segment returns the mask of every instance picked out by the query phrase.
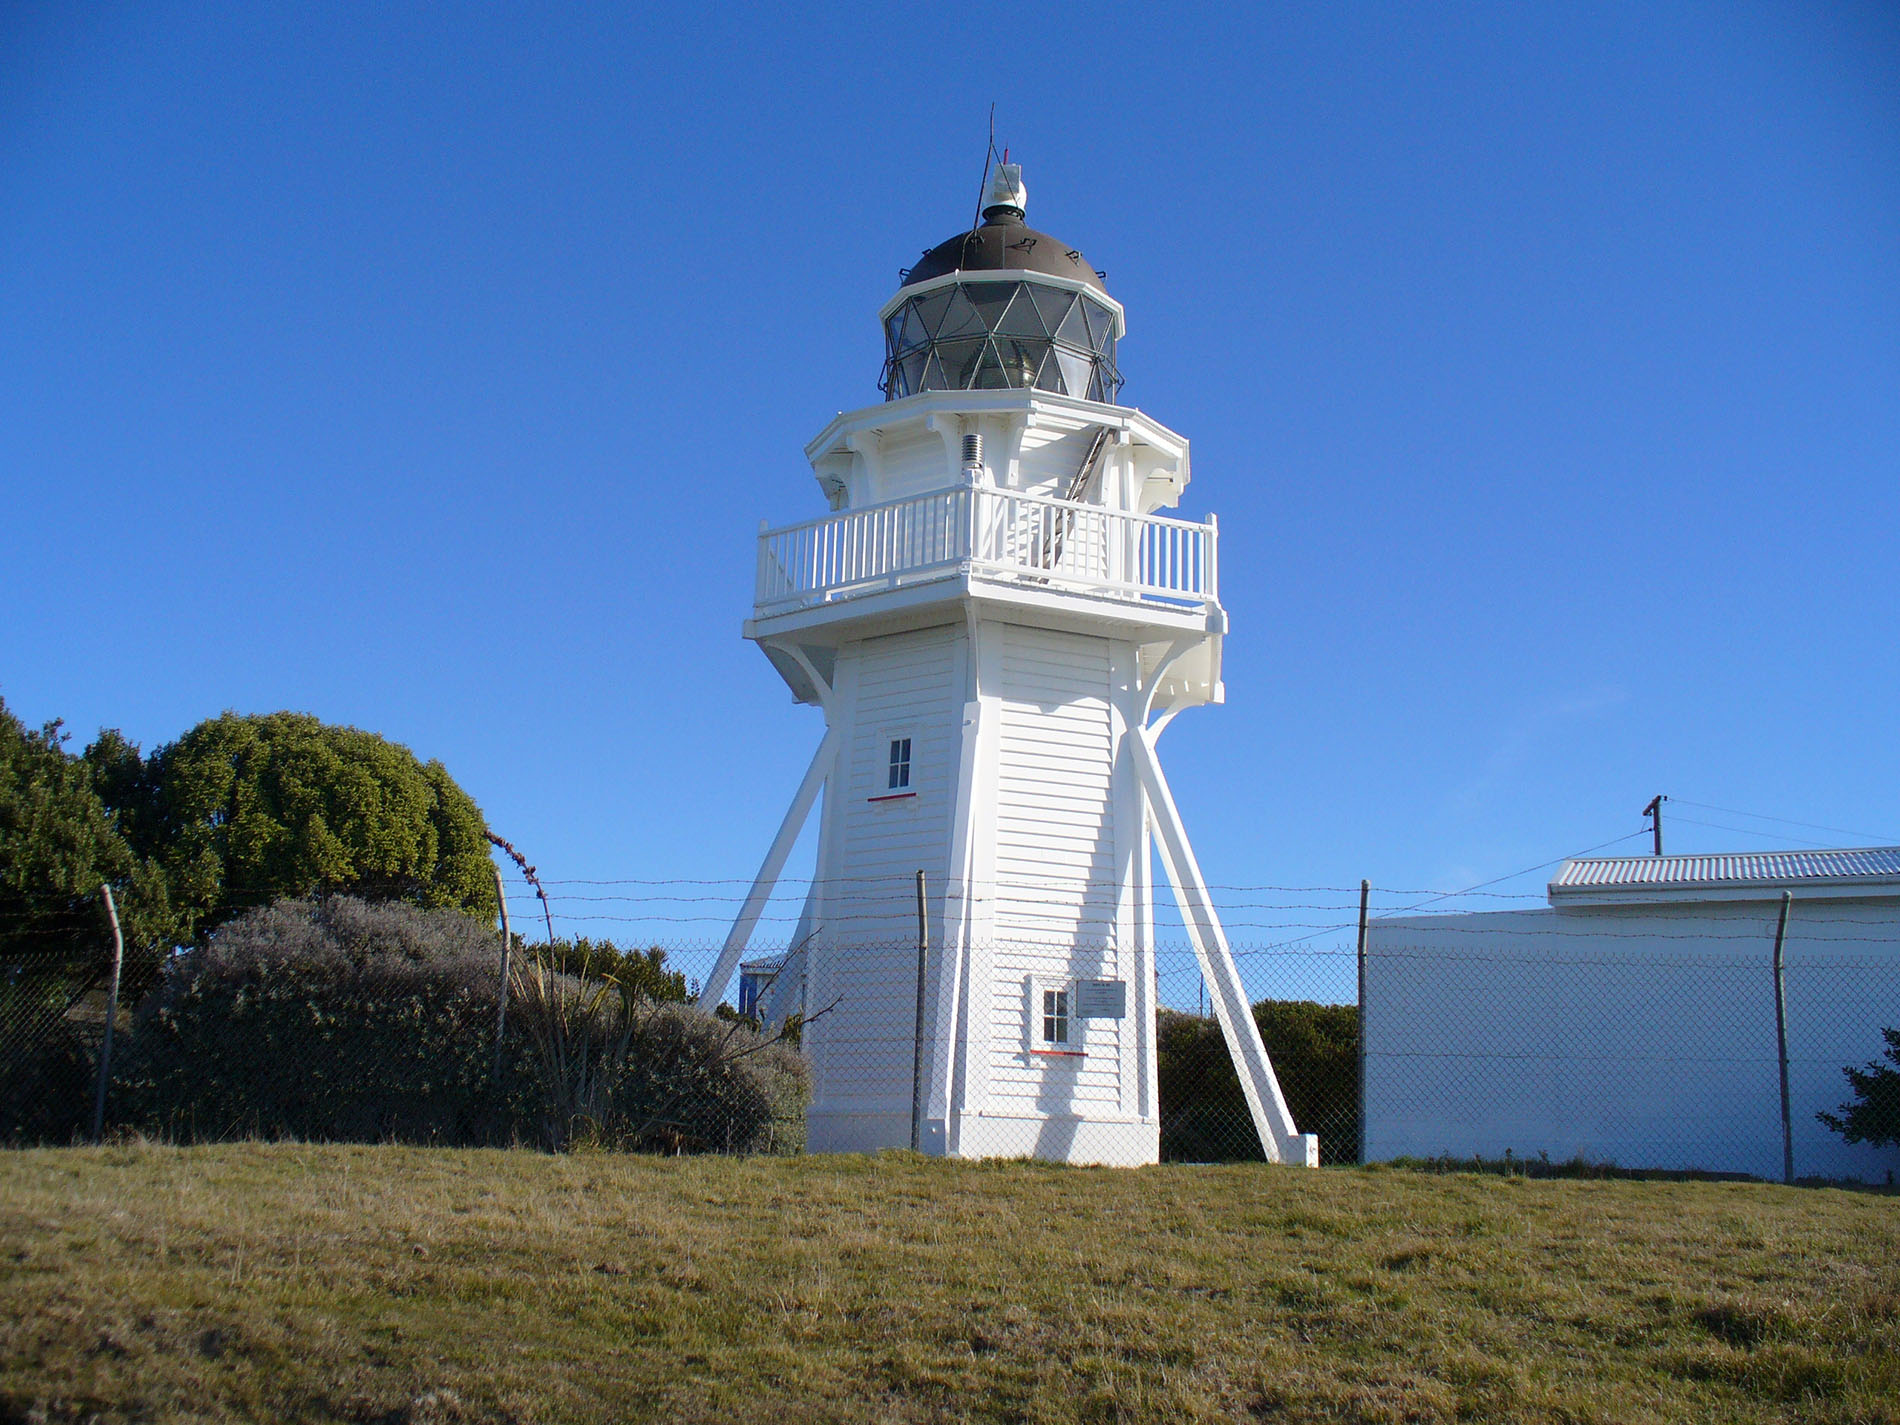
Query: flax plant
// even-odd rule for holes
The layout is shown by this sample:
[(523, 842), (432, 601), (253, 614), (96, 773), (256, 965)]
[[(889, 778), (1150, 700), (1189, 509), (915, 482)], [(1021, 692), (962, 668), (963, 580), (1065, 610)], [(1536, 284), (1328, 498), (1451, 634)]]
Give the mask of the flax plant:
[(625, 1068), (637, 1025), (635, 997), (614, 978), (591, 976), (592, 954), (585, 956), (575, 976), (552, 969), (546, 957), (530, 955), (510, 972), (510, 993), (523, 1008), (518, 1021), (525, 1031), (546, 1098), (543, 1131), (549, 1148), (559, 1152), (578, 1140), (608, 1141), (615, 1136), (614, 1092)]

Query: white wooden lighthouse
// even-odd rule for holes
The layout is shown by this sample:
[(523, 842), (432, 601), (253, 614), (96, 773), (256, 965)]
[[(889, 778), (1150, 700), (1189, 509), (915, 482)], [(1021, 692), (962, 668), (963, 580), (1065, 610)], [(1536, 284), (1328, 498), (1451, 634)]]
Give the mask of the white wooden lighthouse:
[[(1157, 1160), (1159, 1138), (1152, 865), (1158, 847), (1269, 1160), (1315, 1163), (1316, 1139), (1297, 1133), (1249, 1012), (1247, 997), (1155, 752), (1158, 735), (1180, 710), (1222, 700), (1216, 526), (1161, 518), (1189, 481), (1188, 441), (1117, 399), (1124, 312), (1075, 247), (1026, 226), (1020, 168), (1003, 163), (989, 182), (982, 224), (927, 251), (880, 314), (887, 334), (882, 403), (837, 415), (805, 449), (831, 514), (759, 534), (755, 613), (745, 627), (801, 702), (822, 708), (827, 730), (702, 995), (707, 1006), (721, 999), (800, 830), (821, 800), (816, 870), (789, 955), (757, 1003), (769, 1018), (802, 1009), (813, 1082), (807, 1141), (812, 1152), (910, 1145), (931, 1153), (1134, 1165)], [(923, 871), (929, 949), (920, 997), (916, 873)]]

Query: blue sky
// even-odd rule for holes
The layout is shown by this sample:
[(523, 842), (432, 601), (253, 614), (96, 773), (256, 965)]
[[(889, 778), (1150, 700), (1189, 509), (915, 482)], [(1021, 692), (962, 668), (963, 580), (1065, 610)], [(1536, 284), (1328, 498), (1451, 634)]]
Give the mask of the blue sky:
[[(1193, 440), (1195, 479), (1180, 513), (1221, 517), (1228, 704), (1178, 719), (1162, 748), (1209, 881), (1222, 886), (1459, 888), (1635, 831), (1653, 792), (1673, 794), (1672, 850), (1900, 840), (1895, 544), (1900, 504), (1900, 16), (1886, 5), (1746, 5), (1156, 7), (982, 10), (227, 5), (8, 6), (0, 30), (0, 690), (24, 719), (117, 726), (150, 748), (220, 710), (299, 709), (380, 732), (444, 762), (503, 831), (556, 879), (745, 880), (757, 865), (821, 729), (742, 639), (757, 528), (822, 512), (800, 448), (834, 412), (877, 401), (878, 309), (906, 263), (969, 221), (989, 105), (1030, 186), (1030, 222), (1082, 247), (1128, 310), (1124, 397)], [(714, 919), (598, 923), (627, 937), (716, 941), (718, 904), (620, 907)], [(1714, 805), (1841, 829), (1841, 833), (1714, 813)], [(1235, 911), (1237, 942), (1279, 934)]]

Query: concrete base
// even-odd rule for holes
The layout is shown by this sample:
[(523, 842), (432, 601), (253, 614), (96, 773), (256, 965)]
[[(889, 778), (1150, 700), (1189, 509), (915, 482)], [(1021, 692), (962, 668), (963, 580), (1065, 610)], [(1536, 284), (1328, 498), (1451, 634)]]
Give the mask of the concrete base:
[[(1074, 1116), (1020, 1117), (966, 1115), (957, 1119), (954, 1156), (967, 1159), (1024, 1158), (1081, 1165), (1140, 1166), (1158, 1162), (1159, 1128), (1154, 1121), (1097, 1121)], [(907, 1114), (854, 1114), (813, 1111), (807, 1118), (807, 1151), (814, 1153), (865, 1152), (910, 1147), (910, 1124)], [(932, 1156), (946, 1156), (944, 1122), (927, 1120), (924, 1126), (922, 1151)]]
[(1139, 1166), (1157, 1163), (1159, 1156), (1159, 1126), (1155, 1121), (1103, 1121), (1068, 1115), (1020, 1117), (965, 1115), (956, 1122), (956, 1156), (967, 1158), (1025, 1158), (1082, 1165)]

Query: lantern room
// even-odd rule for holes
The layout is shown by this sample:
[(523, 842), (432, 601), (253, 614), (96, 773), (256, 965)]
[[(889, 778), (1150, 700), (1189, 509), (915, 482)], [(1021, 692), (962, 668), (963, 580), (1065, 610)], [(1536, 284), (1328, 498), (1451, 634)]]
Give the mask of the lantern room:
[(882, 312), (887, 354), (880, 386), (889, 401), (927, 391), (1032, 388), (1108, 403), (1116, 401), (1122, 382), (1116, 363), (1116, 343), (1124, 333), (1124, 313), (1078, 250), (1024, 224), (1026, 193), (1018, 164), (999, 164), (988, 185), (982, 224), (927, 251), (917, 265), (905, 271), (899, 291)]

